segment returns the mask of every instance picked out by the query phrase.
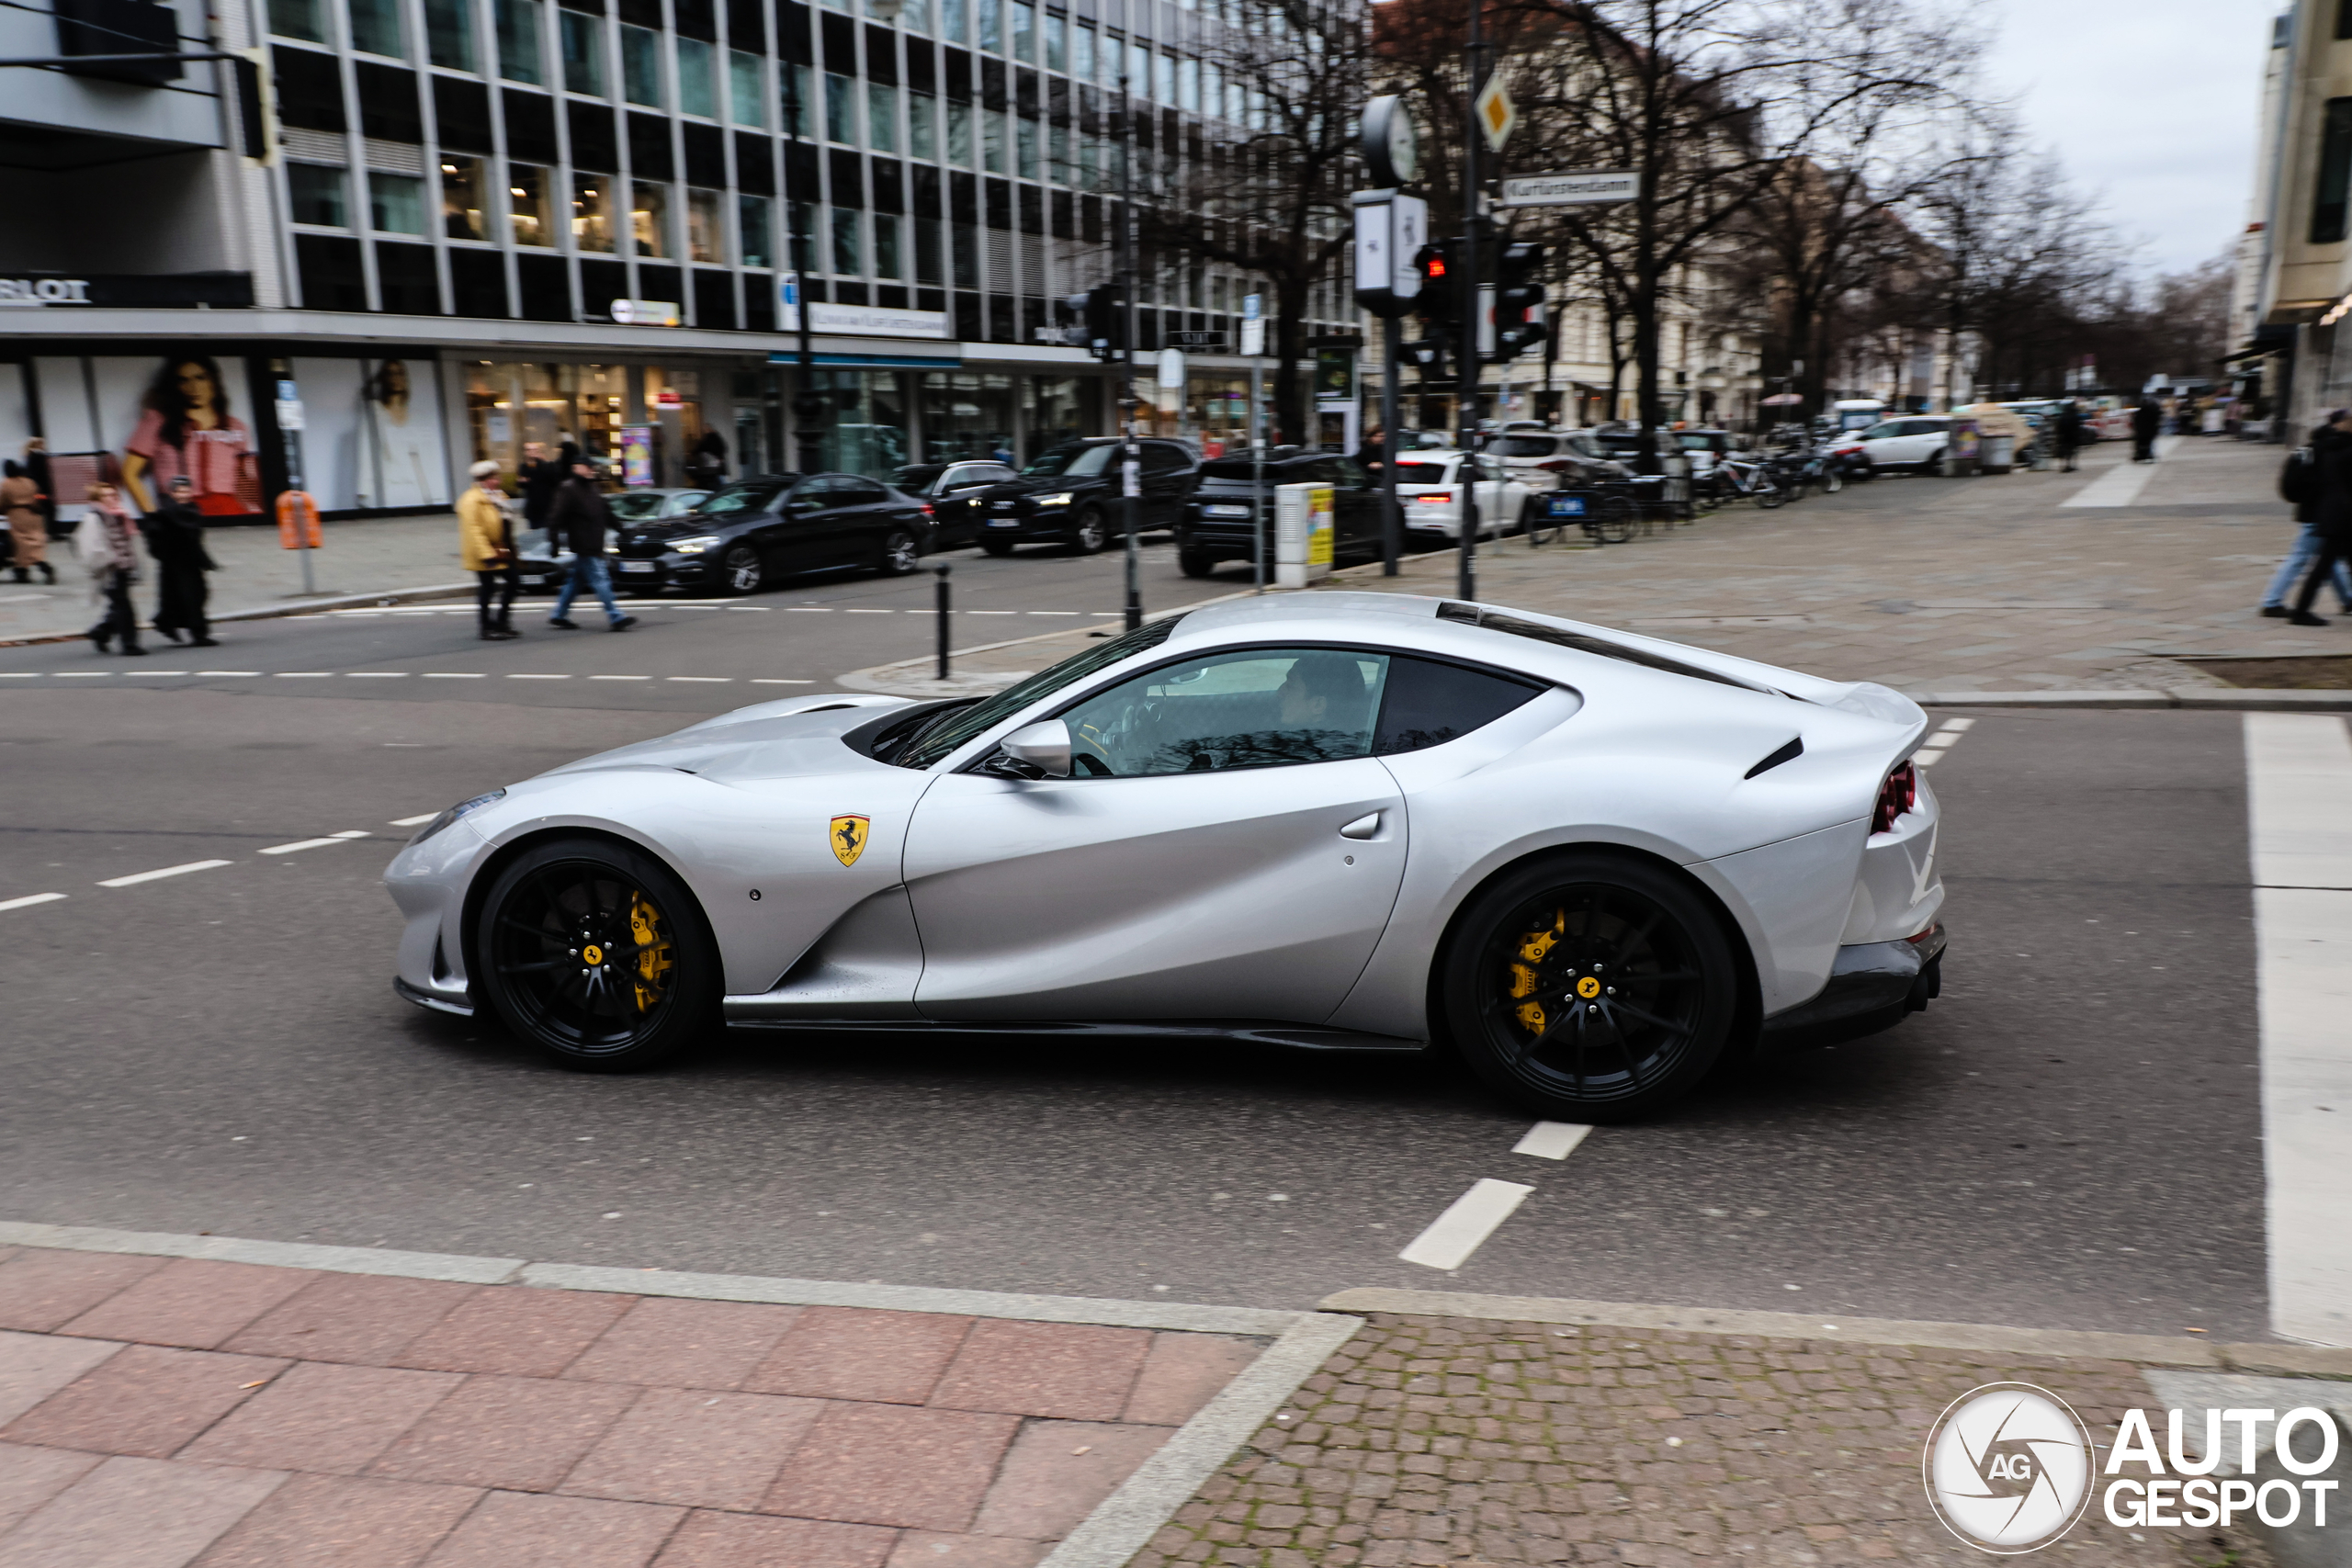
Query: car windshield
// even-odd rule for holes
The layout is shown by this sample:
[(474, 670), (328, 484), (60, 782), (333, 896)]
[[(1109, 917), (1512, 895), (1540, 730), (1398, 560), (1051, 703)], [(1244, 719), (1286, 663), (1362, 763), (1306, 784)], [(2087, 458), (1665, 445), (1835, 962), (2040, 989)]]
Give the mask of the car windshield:
[(779, 478), (729, 484), (714, 493), (696, 509), (703, 514), (716, 516), (763, 510), (788, 486), (788, 482)]
[(1094, 477), (1103, 473), (1114, 449), (1114, 443), (1089, 445), (1074, 444), (1055, 447), (1041, 455), (1020, 471), (1023, 478)]
[(950, 754), (972, 739), (1036, 701), (1135, 654), (1161, 645), (1183, 616), (1177, 614), (1069, 657), (993, 696), (948, 711), (911, 738), (890, 761), (904, 768), (925, 769)]
[(1501, 457), (1534, 457), (1552, 456), (1555, 449), (1555, 438), (1548, 436), (1506, 435), (1493, 442), (1487, 450)]
[(1416, 462), (1400, 462), (1396, 465), (1396, 480), (1400, 484), (1423, 484), (1435, 485), (1447, 483), (1447, 467), (1442, 463)]
[(610, 496), (608, 504), (615, 517), (623, 521), (639, 521), (656, 518), (662, 514), (667, 496), (662, 492), (639, 490), (623, 491)]

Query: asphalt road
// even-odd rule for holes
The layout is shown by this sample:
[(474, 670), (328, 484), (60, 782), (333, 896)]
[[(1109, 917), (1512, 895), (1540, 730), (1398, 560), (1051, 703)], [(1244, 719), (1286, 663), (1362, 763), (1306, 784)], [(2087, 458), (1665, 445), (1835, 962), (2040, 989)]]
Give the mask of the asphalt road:
[[(456, 670), (535, 660), (570, 682), (32, 677), (0, 681), (0, 902), (51, 890), (66, 899), (4, 911), (8, 1092), (0, 1096), (0, 1213), (17, 1219), (672, 1268), (1286, 1306), (1369, 1284), (2247, 1337), (2265, 1337), (2260, 1141), (2242, 750), (2234, 715), (1986, 712), (1930, 776), (1944, 801), (1952, 949), (1944, 999), (1891, 1033), (1721, 1080), (1658, 1124), (1599, 1130), (1564, 1163), (1510, 1153), (1529, 1122), (1439, 1061), (1124, 1044), (730, 1032), (677, 1069), (637, 1078), (576, 1076), (549, 1067), (492, 1028), (415, 1012), (390, 991), (394, 912), (377, 880), (403, 819), (559, 761), (782, 690), (744, 685), (752, 670), (826, 673), (923, 651), (930, 628), (843, 614), (854, 603), (889, 609), (929, 585), (858, 581), (766, 595), (769, 615), (673, 614), (625, 638), (592, 632), (481, 646), (461, 618), (281, 622), (241, 627), (205, 668)], [(1008, 608), (1116, 610), (1116, 561), (963, 563), (956, 581)], [(1532, 1184), (1528, 1202), (1451, 1276), (1397, 1261), (1396, 1251), (1479, 1177)], [(728, 673), (735, 684), (588, 682), (617, 657), (639, 673)], [(0, 671), (97, 666), (86, 648), (0, 653)], [(109, 889), (101, 881), (213, 859), (228, 864)], [(363, 830), (371, 835), (267, 857), (266, 848)], [(833, 606), (825, 617), (784, 613), (799, 597)]]

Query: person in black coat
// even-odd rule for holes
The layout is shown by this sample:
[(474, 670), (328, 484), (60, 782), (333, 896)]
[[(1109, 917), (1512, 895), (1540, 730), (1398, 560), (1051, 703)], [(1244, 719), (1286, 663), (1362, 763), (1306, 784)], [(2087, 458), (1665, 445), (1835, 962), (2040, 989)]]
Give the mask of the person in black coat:
[(583, 457), (572, 464), (572, 475), (558, 490), (546, 524), (552, 539), (560, 539), (574, 552), (570, 572), (561, 587), (548, 625), (561, 629), (579, 629), (568, 616), (574, 598), (583, 590), (594, 592), (606, 611), (610, 631), (620, 632), (636, 624), (636, 617), (622, 614), (614, 598), (605, 554), (607, 534), (616, 530), (616, 521), (597, 481), (597, 466)]
[(2154, 444), (2161, 431), (2164, 417), (2160, 408), (2153, 400), (2143, 395), (2139, 400), (2132, 414), (2132, 427), (2134, 444), (2133, 462), (2154, 462)]
[(527, 528), (544, 530), (556, 491), (569, 474), (569, 468), (560, 458), (549, 459), (542, 444), (531, 441), (524, 446), (524, 457), (515, 473), (521, 491), (523, 513)]
[(202, 518), (193, 503), (193, 486), (187, 475), (176, 475), (170, 480), (162, 504), (143, 520), (141, 526), (151, 554), (157, 562), (158, 597), (152, 626), (175, 642), (186, 640), (195, 647), (218, 646), (209, 636), (206, 608), (209, 592), (205, 574), (217, 567), (205, 546)]
[(2081, 444), (2083, 419), (2079, 405), (2071, 398), (2060, 403), (2053, 419), (2053, 444), (2055, 454), (2061, 460), (2062, 471), (2072, 472), (2076, 470), (2076, 457)]
[(2313, 525), (2321, 546), (2288, 619), (2290, 626), (2324, 626), (2330, 623), (2311, 611), (2323, 584), (2333, 576), (2338, 560), (2352, 557), (2352, 413), (2340, 410), (2336, 418), (2315, 433), (2312, 445), (2312, 478), (2313, 489)]

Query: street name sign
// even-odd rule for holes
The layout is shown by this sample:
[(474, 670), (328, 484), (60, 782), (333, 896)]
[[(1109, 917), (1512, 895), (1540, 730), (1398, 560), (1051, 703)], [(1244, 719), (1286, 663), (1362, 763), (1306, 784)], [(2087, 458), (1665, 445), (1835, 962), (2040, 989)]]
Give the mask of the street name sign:
[(1506, 177), (1500, 182), (1501, 193), (1498, 205), (1505, 207), (1607, 204), (1634, 199), (1639, 194), (1641, 175), (1637, 171), (1577, 171)]

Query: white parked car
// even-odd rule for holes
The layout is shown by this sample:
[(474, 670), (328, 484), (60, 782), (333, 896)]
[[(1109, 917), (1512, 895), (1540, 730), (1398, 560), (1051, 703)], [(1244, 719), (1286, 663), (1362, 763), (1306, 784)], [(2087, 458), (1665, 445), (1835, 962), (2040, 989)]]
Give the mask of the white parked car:
[[(1472, 456), (1457, 449), (1401, 454), (1396, 465), (1396, 486), (1405, 525), (1408, 534), (1460, 538), (1462, 493)], [(1510, 476), (1500, 459), (1484, 455), (1476, 457), (1478, 476), (1476, 496), (1481, 538), (1517, 530), (1522, 524), (1531, 487)]]
[(1860, 433), (1861, 460), (1874, 470), (1881, 472), (1909, 470), (1930, 473), (1942, 460), (1950, 441), (1953, 419), (1948, 415), (1908, 415), (1873, 424)]

